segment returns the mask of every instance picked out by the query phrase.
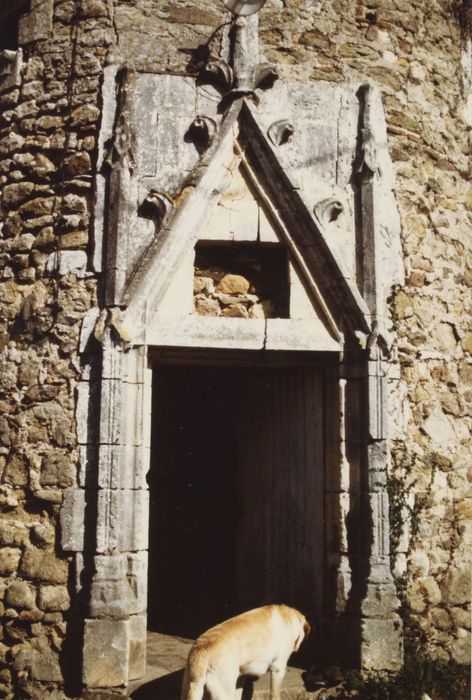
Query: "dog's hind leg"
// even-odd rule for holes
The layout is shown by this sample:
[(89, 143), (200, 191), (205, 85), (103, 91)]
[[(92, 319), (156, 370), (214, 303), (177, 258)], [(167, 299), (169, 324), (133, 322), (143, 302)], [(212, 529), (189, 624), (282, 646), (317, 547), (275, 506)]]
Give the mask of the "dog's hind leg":
[(270, 668), (270, 700), (279, 700), (280, 696), (280, 692), (283, 679), (285, 675), (286, 669), (284, 668)]
[(209, 672), (206, 679), (206, 688), (211, 700), (235, 700), (237, 691), (236, 686), (236, 679), (231, 679), (231, 682), (227, 679), (222, 680), (217, 674)]

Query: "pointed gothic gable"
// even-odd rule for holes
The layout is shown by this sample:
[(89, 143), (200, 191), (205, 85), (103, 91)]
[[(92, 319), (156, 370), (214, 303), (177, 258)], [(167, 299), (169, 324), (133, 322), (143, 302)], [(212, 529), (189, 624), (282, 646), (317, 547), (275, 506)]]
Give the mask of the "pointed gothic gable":
[[(178, 76), (136, 75), (122, 77), (115, 127), (107, 126), (113, 147), (104, 161), (108, 163), (108, 201), (114, 205), (108, 222), (107, 271), (107, 303), (125, 307), (125, 321), (133, 337), (153, 337), (157, 318), (162, 340), (164, 324), (188, 318), (188, 336), (199, 323), (201, 337), (220, 336), (224, 324), (241, 327), (248, 336), (249, 347), (254, 347), (255, 319), (195, 318), (192, 312), (193, 255), (197, 240), (282, 245), (289, 253), (292, 302), (297, 296), (307, 318), (296, 318), (293, 302), (287, 319), (270, 319), (258, 325), (256, 346), (267, 347), (268, 328), (280, 328), (283, 337), (294, 339), (299, 331), (303, 350), (318, 338), (320, 349), (338, 349), (342, 334), (369, 333), (372, 313), (365, 291), (365, 273), (359, 261), (360, 238), (358, 204), (359, 196), (354, 176), (358, 158), (358, 133), (363, 115), (355, 90), (332, 85), (308, 86), (280, 85), (260, 95), (259, 105), (239, 98), (220, 116), (215, 96), (207, 86), (197, 86), (192, 79)], [(380, 200), (386, 205), (380, 211), (386, 259), (398, 245), (398, 226), (391, 188), (388, 156), (384, 147), (380, 157), (383, 176), (388, 175)], [(379, 293), (385, 300), (397, 274), (394, 268), (386, 288)], [(289, 117), (280, 120), (281, 103)], [(220, 343), (229, 342), (224, 332)]]
[[(219, 347), (243, 347), (247, 349), (288, 349), (335, 351), (339, 350), (340, 331), (322, 298), (314, 280), (288, 234), (277, 220), (277, 205), (268, 201), (254, 175), (249, 175), (247, 166), (238, 152), (240, 148), (236, 140), (221, 163), (220, 181), (213, 180), (215, 198), (205, 207), (200, 227), (185, 226), (185, 204), (182, 212), (183, 230), (180, 239), (171, 224), (169, 228), (169, 251), (173, 242), (180, 243), (173, 253), (178, 257), (179, 250), (185, 251), (180, 263), (176, 265), (157, 308), (148, 316), (146, 324), (148, 342), (157, 345), (167, 345)], [(242, 247), (245, 256), (251, 253), (263, 263), (266, 251), (279, 248), (285, 259), (285, 270), (281, 269), (281, 280), (273, 279), (273, 290), (277, 294), (277, 285), (287, 286), (287, 312), (282, 315), (276, 311), (267, 318), (251, 316), (251, 311), (262, 304), (248, 305), (249, 319), (225, 316), (234, 306), (201, 316), (195, 313), (193, 292), (195, 248), (198, 243), (217, 246), (213, 251), (224, 249), (229, 257), (237, 258)], [(217, 299), (225, 297), (215, 287), (206, 296), (202, 293), (203, 300), (217, 306)], [(159, 275), (159, 256), (156, 256), (155, 275)], [(244, 306), (244, 295), (240, 295), (239, 307)], [(270, 299), (262, 299), (263, 304), (270, 303)], [(229, 273), (235, 271), (230, 262)], [(234, 303), (238, 298), (230, 298)]]

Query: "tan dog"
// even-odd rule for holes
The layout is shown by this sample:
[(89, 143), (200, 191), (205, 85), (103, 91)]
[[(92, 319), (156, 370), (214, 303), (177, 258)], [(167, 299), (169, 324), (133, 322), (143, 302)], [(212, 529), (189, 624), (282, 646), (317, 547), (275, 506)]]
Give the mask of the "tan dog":
[(237, 683), (240, 676), (258, 677), (270, 670), (271, 684), (270, 699), (279, 700), (281, 684), (285, 674), (287, 662), (292, 652), (297, 651), (311, 629), (303, 614), (297, 610), (284, 605), (267, 605), (241, 614), (211, 628), (199, 637), (190, 650), (183, 681), (181, 700), (202, 700), (204, 693), (213, 700), (232, 700), (242, 693), (242, 688), (237, 689)]

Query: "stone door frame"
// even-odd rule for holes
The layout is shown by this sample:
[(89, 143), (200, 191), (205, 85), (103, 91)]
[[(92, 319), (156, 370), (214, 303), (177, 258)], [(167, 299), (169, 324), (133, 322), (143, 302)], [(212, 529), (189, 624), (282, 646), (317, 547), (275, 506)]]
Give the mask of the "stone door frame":
[[(146, 475), (150, 465), (150, 442), (152, 390), (152, 366), (148, 358), (155, 350), (147, 345), (127, 345), (110, 320), (99, 337), (101, 347), (101, 363), (88, 365), (78, 389), (78, 425), (83, 459), (81, 477), (83, 488), (67, 490), (61, 515), (64, 549), (76, 551), (77, 567), (89, 583), (83, 642), (83, 684), (90, 689), (124, 686), (145, 674), (149, 497)], [(339, 370), (330, 392), (338, 416), (327, 428), (328, 454), (325, 483), (326, 535), (326, 577), (335, 615), (327, 632), (333, 639), (349, 639), (348, 650), (337, 649), (350, 663), (371, 669), (397, 669), (402, 662), (401, 622), (396, 612), (398, 603), (389, 560), (388, 496), (386, 491), (387, 447), (387, 385), (388, 363), (379, 357), (376, 350), (347, 348), (340, 357)], [(98, 396), (100, 414), (96, 413)]]

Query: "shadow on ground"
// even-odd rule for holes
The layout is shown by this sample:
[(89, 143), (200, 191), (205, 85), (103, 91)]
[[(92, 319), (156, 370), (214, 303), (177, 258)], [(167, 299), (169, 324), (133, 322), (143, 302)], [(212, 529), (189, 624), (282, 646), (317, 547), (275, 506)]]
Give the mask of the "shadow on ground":
[(132, 700), (179, 700), (183, 675), (183, 669), (182, 669), (147, 682), (131, 693)]
[[(141, 686), (130, 695), (131, 700), (179, 700), (183, 676), (183, 669), (162, 677), (154, 679)], [(244, 680), (243, 692), (240, 700), (251, 700), (254, 692), (254, 682), (248, 678)]]

